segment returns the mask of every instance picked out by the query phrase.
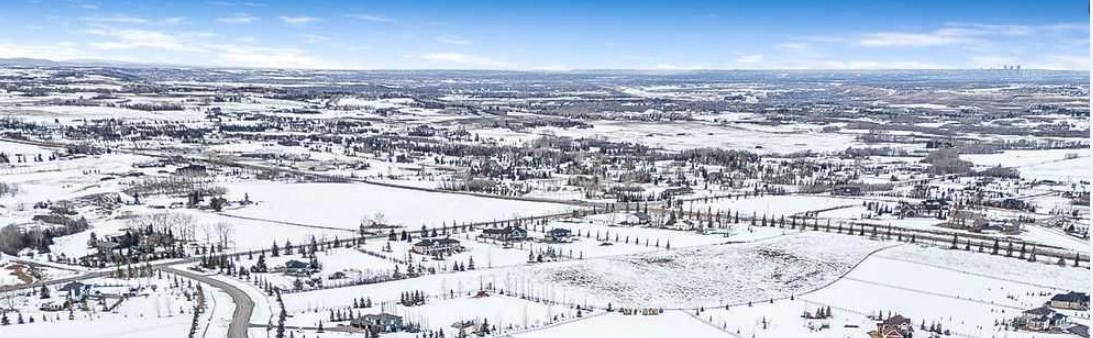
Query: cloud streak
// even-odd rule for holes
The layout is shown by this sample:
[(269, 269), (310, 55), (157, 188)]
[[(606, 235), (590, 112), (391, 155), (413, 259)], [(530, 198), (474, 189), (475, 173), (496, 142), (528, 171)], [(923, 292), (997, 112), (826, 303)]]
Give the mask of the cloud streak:
[(420, 56), (420, 59), (427, 61), (434, 65), (444, 66), (444, 68), (457, 67), (486, 68), (511, 68), (515, 65), (511, 63), (481, 56), (467, 54), (446, 52), (439, 53), (427, 53)]
[(248, 24), (259, 20), (259, 18), (246, 13), (239, 13), (230, 16), (218, 18), (217, 21), (221, 23), (232, 24)]
[(279, 16), (278, 18), (283, 22), (287, 24), (297, 26), (301, 26), (322, 21), (323, 20), (318, 18), (307, 16)]
[(434, 39), (438, 42), (446, 44), (455, 45), (460, 45), (465, 46), (474, 44), (473, 42), (467, 39), (460, 37), (452, 35), (443, 35)]
[(382, 15), (366, 13), (354, 13), (345, 15), (346, 17), (361, 20), (373, 22), (384, 23), (391, 23), (396, 22), (396, 20)]

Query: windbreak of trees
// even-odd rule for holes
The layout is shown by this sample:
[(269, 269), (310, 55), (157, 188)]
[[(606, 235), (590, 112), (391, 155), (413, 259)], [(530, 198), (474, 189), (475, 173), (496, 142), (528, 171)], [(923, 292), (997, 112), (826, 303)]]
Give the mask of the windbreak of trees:
[(930, 165), (930, 172), (936, 174), (967, 174), (971, 169), (972, 163), (968, 161), (960, 159), (958, 150), (951, 148), (943, 148), (935, 151), (926, 156), (921, 162)]
[(18, 186), (14, 184), (10, 184), (5, 182), (0, 182), (0, 197), (9, 196), (14, 196), (19, 190)]
[(87, 220), (81, 217), (52, 227), (38, 227), (27, 229), (19, 225), (11, 224), (0, 228), (0, 251), (8, 254), (15, 255), (20, 251), (28, 248), (35, 249), (42, 253), (50, 252), (49, 246), (54, 244), (53, 238), (78, 233), (87, 230), (89, 227)]

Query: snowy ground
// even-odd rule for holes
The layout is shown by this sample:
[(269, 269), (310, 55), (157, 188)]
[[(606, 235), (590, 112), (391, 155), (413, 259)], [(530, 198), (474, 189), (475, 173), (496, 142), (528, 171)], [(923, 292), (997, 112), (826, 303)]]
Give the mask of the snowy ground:
[(705, 212), (709, 209), (724, 211), (739, 212), (741, 218), (751, 217), (753, 213), (758, 217), (765, 215), (776, 217), (788, 216), (809, 211), (816, 211), (844, 206), (860, 206), (862, 202), (854, 200), (819, 196), (807, 196), (786, 195), (782, 196), (767, 196), (735, 199), (731, 198), (712, 200), (708, 202), (695, 201), (684, 205), (684, 210), (693, 210), (697, 212)]
[[(459, 332), (452, 328), (451, 324), (462, 321), (480, 321), (484, 319), (491, 325), (496, 326), (501, 334), (521, 330), (528, 327), (536, 327), (576, 317), (576, 310), (568, 306), (529, 301), (495, 294), (483, 297), (459, 294), (452, 298), (443, 298), (431, 299), (424, 305), (408, 307), (392, 302), (381, 304), (375, 303), (372, 308), (351, 309), (358, 315), (384, 312), (402, 316), (406, 321), (421, 324), (423, 329), (436, 330), (444, 330), (446, 335), (454, 337)], [(286, 325), (308, 327), (316, 327), (321, 320), (325, 326), (346, 325), (348, 321), (330, 322), (330, 310), (350, 311), (350, 309), (316, 309), (294, 313)]]
[[(571, 265), (549, 266), (531, 269), (529, 279), (522, 283), (543, 283), (576, 299), (586, 299), (590, 303), (600, 305), (612, 302), (615, 306), (673, 308), (736, 303), (782, 297), (816, 288), (829, 282), (848, 270), (868, 253), (891, 244), (854, 238), (840, 238), (837, 244), (831, 234), (811, 233), (800, 234), (754, 243), (719, 246), (697, 249), (684, 249), (599, 260), (590, 260)], [(826, 243), (823, 248), (818, 248), (818, 243)]]
[(58, 321), (45, 323), (39, 322), (33, 324), (13, 325), (0, 329), (5, 338), (38, 338), (42, 337), (105, 338), (136, 338), (157, 337), (186, 338), (191, 325), (191, 318), (186, 316), (177, 316), (166, 318), (143, 318), (139, 320), (125, 319), (99, 319), (79, 318), (69, 321)]
[[(83, 281), (89, 285), (93, 285), (92, 292), (117, 295), (136, 290), (133, 295), (126, 298), (115, 308), (109, 311), (104, 310), (119, 300), (107, 297), (104, 301), (88, 300), (89, 310), (75, 310), (70, 318), (68, 311), (43, 311), (38, 308), (43, 304), (56, 304), (63, 301), (66, 295), (58, 286), (50, 287), (51, 298), (41, 299), (37, 288), (24, 293), (6, 293), (0, 300), (4, 307), (17, 310), (8, 314), (13, 323), (0, 329), (0, 335), (7, 337), (50, 337), (54, 336), (99, 338), (104, 337), (185, 337), (192, 323), (196, 291), (196, 283), (188, 287), (184, 279), (179, 285), (173, 285), (174, 278), (164, 274), (162, 279), (157, 277), (126, 279), (100, 278)], [(218, 295), (215, 289), (205, 287), (207, 309), (201, 320), (203, 331), (207, 326), (210, 333), (224, 332), (222, 326), (226, 325), (225, 316), (230, 317), (234, 306), (226, 296)], [(15, 324), (15, 318), (20, 314), (27, 320), (33, 316), (35, 323)]]
[(593, 123), (593, 128), (584, 129), (572, 128), (537, 128), (530, 131), (534, 133), (573, 137), (598, 137), (617, 142), (633, 142), (660, 147), (670, 150), (680, 150), (711, 146), (728, 149), (747, 150), (765, 154), (772, 153), (781, 153), (785, 154), (807, 150), (815, 152), (835, 152), (843, 150), (856, 143), (854, 135), (837, 133), (819, 133), (820, 126), (804, 125), (792, 125), (769, 128), (744, 123), (725, 125), (695, 122), (653, 123), (608, 121)]
[(229, 211), (229, 214), (313, 225), (318, 225), (355, 230), (360, 224), (363, 217), (370, 217), (382, 212), (388, 222), (415, 229), (423, 225), (434, 227), (446, 224), (507, 219), (517, 215), (525, 217), (567, 211), (569, 206), (558, 204), (516, 201), (383, 187), (365, 184), (336, 184), (314, 183), (297, 184), (276, 182), (241, 182), (227, 184), (230, 199), (241, 199), (245, 193), (258, 204), (241, 209)]
[(0, 256), (0, 286), (26, 284), (40, 281), (60, 278), (75, 275), (77, 272), (44, 266), (33, 266), (22, 263), (15, 262)]
[(694, 337), (698, 338), (717, 337), (733, 337), (727, 333), (710, 326), (704, 324), (685, 313), (678, 311), (667, 311), (662, 314), (653, 316), (631, 315), (622, 315), (618, 313), (610, 313), (585, 319), (567, 324), (515, 335), (520, 338), (546, 338), (559, 337), (582, 338), (593, 338), (613, 336), (622, 337)]
[(802, 233), (753, 243), (670, 250), (636, 255), (570, 261), (504, 269), (490, 269), (420, 277), (397, 282), (315, 291), (304, 294), (291, 294), (286, 297), (286, 306), (297, 309), (345, 304), (347, 294), (366, 294), (376, 299), (396, 299), (403, 290), (423, 290), (430, 294), (459, 293), (490, 285), (513, 292), (574, 304), (586, 304), (601, 307), (608, 305), (675, 308), (679, 307), (746, 302), (786, 296), (819, 287), (835, 279), (871, 251), (893, 244), (822, 233)]
[[(1003, 331), (994, 324), (1019, 316), (1021, 311), (1040, 306), (1053, 295), (1068, 290), (1087, 290), (1089, 283), (1088, 269), (1060, 268), (1042, 263), (1030, 263), (994, 256), (909, 245), (905, 245), (873, 255), (844, 278), (821, 290), (799, 297), (813, 305), (830, 305), (836, 313), (851, 316), (856, 313), (862, 316), (883, 311), (890, 311), (909, 317), (916, 324), (937, 322), (961, 336), (980, 337), (1017, 337), (1035, 336)], [(1049, 280), (1042, 279), (1048, 274), (1056, 276)]]

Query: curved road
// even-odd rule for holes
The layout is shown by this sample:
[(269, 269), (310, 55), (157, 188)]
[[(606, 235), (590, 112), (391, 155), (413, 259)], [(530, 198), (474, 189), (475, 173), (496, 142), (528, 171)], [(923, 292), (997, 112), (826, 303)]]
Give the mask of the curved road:
[(242, 290), (229, 283), (187, 270), (170, 267), (160, 267), (159, 269), (186, 277), (225, 291), (231, 298), (235, 306), (228, 332), (227, 338), (248, 338), (248, 329), (250, 320), (254, 307), (254, 303), (246, 293)]

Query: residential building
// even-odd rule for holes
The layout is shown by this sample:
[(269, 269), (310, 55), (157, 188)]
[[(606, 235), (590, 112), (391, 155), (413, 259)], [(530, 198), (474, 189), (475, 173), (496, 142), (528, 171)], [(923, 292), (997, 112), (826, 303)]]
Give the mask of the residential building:
[(1052, 297), (1048, 304), (1052, 308), (1059, 309), (1083, 311), (1088, 310), (1090, 298), (1088, 294), (1080, 292), (1072, 292), (1074, 291), (1063, 294), (1058, 294)]
[(378, 328), (378, 332), (397, 332), (403, 330), (404, 326), (402, 317), (387, 313), (380, 313), (378, 314), (370, 314), (364, 315), (352, 320), (350, 323), (351, 326), (359, 329), (367, 329)]
[(411, 251), (415, 253), (424, 255), (445, 254), (449, 254), (462, 251), (463, 249), (458, 240), (447, 238), (434, 239), (426, 238), (416, 243), (411, 247)]
[(507, 242), (527, 240), (527, 231), (519, 226), (507, 226), (503, 228), (492, 228), (484, 229), (479, 237)]
[(549, 242), (560, 243), (567, 242), (571, 240), (572, 234), (570, 230), (561, 228), (554, 228), (546, 233), (545, 240)]

